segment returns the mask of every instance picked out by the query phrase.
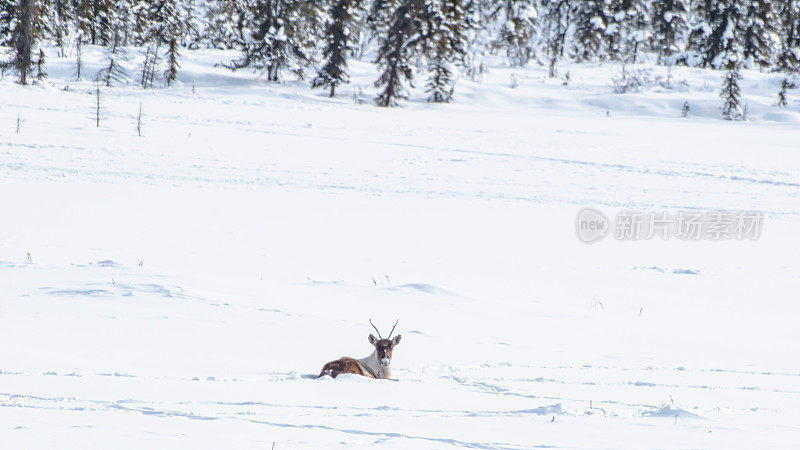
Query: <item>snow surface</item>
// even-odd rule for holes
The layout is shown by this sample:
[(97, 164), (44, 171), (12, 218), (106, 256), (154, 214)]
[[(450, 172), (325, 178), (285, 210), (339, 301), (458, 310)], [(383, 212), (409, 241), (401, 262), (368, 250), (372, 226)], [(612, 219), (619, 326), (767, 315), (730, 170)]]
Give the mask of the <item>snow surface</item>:
[[(718, 119), (720, 72), (674, 68), (672, 89), (654, 85), (638, 93), (614, 94), (610, 82), (618, 66), (570, 66), (570, 83), (545, 79), (545, 69), (492, 68), (480, 84), (460, 79), (453, 105), (428, 105), (420, 87), (404, 107), (388, 110), (352, 101), (356, 88), (373, 95), (374, 66), (354, 62), (354, 83), (333, 100), (299, 82), (271, 85), (246, 72), (231, 73), (213, 64), (230, 60), (234, 53), (186, 51), (178, 88), (143, 91), (132, 84), (103, 90), (101, 127), (95, 127), (92, 82), (74, 82), (72, 60), (48, 55), (50, 82), (26, 88), (0, 80), (0, 173), (3, 214), (0, 241), (0, 438), (3, 448), (273, 448), (462, 448), (485, 449), (560, 448), (788, 448), (800, 441), (799, 212), (798, 102), (783, 111), (772, 107), (780, 76), (746, 71), (742, 85), (752, 121), (731, 123)], [(582, 206), (595, 206), (611, 217), (621, 208), (661, 211), (724, 209), (764, 211), (764, 231), (758, 241), (689, 242), (670, 240), (581, 244), (575, 235), (574, 217)], [(391, 364), (396, 381), (348, 377), (314, 379), (324, 363), (341, 356), (365, 357), (369, 352), (370, 317), (386, 331), (397, 318), (402, 339)], [(100, 50), (87, 48), (88, 74), (97, 70)], [(142, 138), (135, 131), (140, 100), (144, 112)], [(679, 117), (684, 100), (692, 105), (689, 118)], [(512, 72), (520, 84), (509, 88)]]

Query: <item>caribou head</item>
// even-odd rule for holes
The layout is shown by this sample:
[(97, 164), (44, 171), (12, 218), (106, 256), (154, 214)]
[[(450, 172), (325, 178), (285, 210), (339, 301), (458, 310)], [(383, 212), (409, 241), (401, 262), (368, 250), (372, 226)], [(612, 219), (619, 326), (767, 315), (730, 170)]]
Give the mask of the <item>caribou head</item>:
[(398, 345), (401, 339), (401, 335), (398, 335), (394, 338), (390, 338), (399, 320), (394, 325), (387, 338), (384, 339), (377, 328), (370, 319), (370, 323), (373, 327), (378, 335), (377, 340), (374, 335), (370, 334), (368, 338), (369, 342), (375, 347), (375, 354), (380, 365), (388, 367), (390, 363), (394, 346)]

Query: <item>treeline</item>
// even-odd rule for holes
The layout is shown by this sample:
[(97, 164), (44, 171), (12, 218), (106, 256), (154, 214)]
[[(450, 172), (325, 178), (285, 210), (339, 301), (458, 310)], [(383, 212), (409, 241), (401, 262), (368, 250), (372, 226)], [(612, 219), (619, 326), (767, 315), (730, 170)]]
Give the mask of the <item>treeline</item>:
[(57, 46), (62, 56), (75, 55), (77, 75), (82, 76), (81, 46), (87, 43), (106, 47), (105, 69), (93, 76), (109, 85), (124, 77), (125, 47), (146, 47), (146, 56), (135, 78), (147, 89), (160, 77), (169, 85), (176, 79), (180, 66), (180, 51), (184, 48), (239, 49), (241, 56), (225, 64), (232, 69), (251, 68), (263, 70), (269, 80), (278, 81), (287, 76), (308, 77), (312, 87), (326, 88), (333, 97), (337, 87), (348, 82), (348, 61), (353, 58), (374, 60), (379, 66), (377, 105), (393, 106), (406, 97), (420, 70), (426, 71), (428, 99), (433, 102), (451, 101), (457, 70), (475, 78), (484, 70), (483, 61), (488, 55), (503, 56), (511, 66), (523, 66), (534, 63), (546, 66), (551, 77), (558, 76), (558, 65), (563, 61), (582, 62), (613, 61), (635, 63), (645, 58), (666, 65), (689, 65), (731, 70), (745, 68), (796, 73), (800, 70), (800, 0), (605, 0), (589, 1), (567, 0), (0, 0), (0, 43), (10, 48), (1, 68), (16, 70), (21, 84), (47, 75), (42, 42)]

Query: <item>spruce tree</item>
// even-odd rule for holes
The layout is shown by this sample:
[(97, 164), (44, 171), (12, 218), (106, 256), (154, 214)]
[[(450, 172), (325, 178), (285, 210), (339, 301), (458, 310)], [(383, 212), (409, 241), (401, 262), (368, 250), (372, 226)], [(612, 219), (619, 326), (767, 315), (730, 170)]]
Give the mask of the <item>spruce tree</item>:
[(0, 0), (0, 47), (8, 44), (11, 37), (12, 23), (16, 8), (16, 0)]
[(375, 100), (378, 106), (387, 107), (397, 105), (400, 100), (408, 97), (407, 86), (413, 87), (413, 69), (411, 65), (411, 59), (419, 53), (425, 46), (424, 37), (421, 33), (427, 23), (429, 10), (425, 0), (393, 0), (389, 7), (392, 12), (387, 32), (381, 43), (376, 61), (381, 73), (374, 86), (382, 88)]
[(73, 3), (69, 0), (50, 0), (48, 16), (53, 42), (59, 49), (62, 57), (66, 56), (66, 47), (68, 43), (71, 32), (71, 25), (74, 19), (73, 8)]
[(166, 57), (167, 67), (164, 72), (164, 78), (169, 87), (176, 80), (179, 67), (179, 41), (184, 34), (184, 15), (178, 0), (155, 0), (150, 5), (147, 15), (149, 23), (149, 31), (147, 35), (147, 41), (155, 44), (151, 59), (145, 62), (145, 66), (149, 63), (151, 67), (144, 67), (142, 71), (150, 71), (149, 76), (152, 83), (157, 67), (154, 62), (158, 61), (157, 48), (163, 45), (166, 49)]
[(141, 46), (147, 46), (151, 37), (151, 28), (149, 24), (150, 0), (131, 0), (130, 14), (130, 27), (128, 41), (134, 45)]
[[(24, 85), (28, 84), (29, 78), (33, 71), (33, 66), (38, 65), (34, 54), (38, 54), (37, 43), (45, 28), (43, 17), (44, 6), (42, 0), (18, 0), (14, 14), (13, 27), (11, 31), (12, 57), (10, 64), (19, 75), (19, 83)], [(39, 66), (40, 71), (44, 70), (44, 66)]]
[(82, 43), (93, 43), (94, 35), (92, 31), (92, 26), (93, 22), (92, 17), (92, 0), (75, 0), (73, 4), (73, 9), (76, 32), (76, 39), (80, 39)]
[(135, 28), (136, 24), (135, 7), (138, 0), (114, 0), (114, 13), (112, 25), (112, 44), (115, 40), (118, 47), (124, 47), (139, 44)]
[(714, 68), (726, 68), (729, 55), (733, 52), (733, 47), (743, 42), (743, 27), (745, 20), (746, 9), (742, 0), (704, 0), (701, 11), (705, 14), (703, 27), (709, 31), (703, 35), (700, 49), (703, 59), (701, 63), (705, 66), (710, 66)]
[(777, 64), (778, 69), (786, 72), (793, 73), (800, 72), (800, 0), (785, 0), (780, 2), (779, 11), (779, 21), (782, 31), (780, 37), (781, 44)]
[(484, 58), (489, 48), (489, 43), (491, 39), (489, 32), (483, 24), (488, 23), (487, 14), (485, 3), (481, 0), (463, 0), (465, 30), (464, 31), (466, 43), (463, 58), (463, 64), (466, 74), (474, 81), (480, 80), (485, 70), (484, 62)]
[(96, 39), (93, 43), (107, 46), (111, 44), (115, 34), (114, 26), (115, 18), (115, 5), (114, 0), (95, 0), (94, 5), (95, 5)]
[(36, 61), (36, 77), (37, 81), (41, 81), (47, 77), (45, 55), (44, 50), (40, 48), (38, 53), (38, 57)]
[(737, 120), (743, 118), (743, 112), (741, 104), (741, 93), (738, 81), (742, 78), (740, 72), (741, 62), (739, 59), (739, 54), (738, 43), (734, 42), (721, 58), (722, 60), (721, 66), (726, 70), (720, 95), (723, 100), (722, 113), (723, 120)]
[(246, 0), (209, 0), (206, 4), (205, 28), (202, 33), (202, 41), (204, 45), (219, 49), (233, 49), (244, 45), (247, 37), (247, 16), (249, 8)]
[(179, 45), (176, 37), (171, 37), (167, 44), (166, 56), (167, 64), (164, 74), (164, 78), (169, 88), (177, 79), (178, 70), (180, 67), (179, 60), (180, 58)]
[(750, 0), (745, 12), (742, 25), (743, 53), (744, 61), (747, 67), (768, 67), (772, 64), (776, 50), (780, 46), (778, 35), (778, 16), (774, 1), (766, 0)]
[(128, 78), (128, 71), (126, 67), (130, 57), (127, 51), (122, 45), (128, 32), (128, 26), (130, 6), (128, 0), (114, 0), (114, 8), (110, 17), (112, 22), (109, 25), (111, 36), (109, 42), (105, 47), (104, 52), (103, 65), (96, 75), (96, 81), (101, 82), (109, 87), (114, 83), (122, 82)]
[(181, 36), (174, 36), (178, 40), (178, 44), (193, 49), (197, 49), (203, 37), (203, 30), (207, 27), (206, 22), (206, 16), (202, 13), (207, 9), (206, 0), (180, 0), (179, 4), (180, 8), (180, 14), (181, 28), (183, 31)]
[(248, 26), (253, 31), (240, 46), (242, 56), (228, 65), (230, 69), (252, 68), (265, 71), (269, 81), (280, 81), (283, 72), (291, 71), (301, 77), (305, 68), (313, 62), (313, 43), (318, 30), (318, 5), (305, 0), (256, 0), (248, 14)]
[(709, 14), (706, 9), (714, 4), (705, 0), (687, 0), (689, 10), (687, 26), (687, 36), (685, 42), (686, 57), (684, 62), (691, 66), (704, 64), (703, 52), (709, 35), (711, 30), (707, 21)]
[(542, 38), (542, 43), (547, 57), (548, 65), (548, 75), (551, 79), (557, 76), (557, 66), (558, 62), (563, 56), (566, 37), (569, 27), (569, 22), (570, 4), (569, 0), (543, 0), (541, 7), (543, 11), (540, 27)]
[(364, 13), (360, 24), (367, 34), (366, 39), (368, 43), (382, 38), (386, 34), (391, 21), (392, 9), (397, 3), (392, 0), (370, 0), (366, 1), (362, 0), (361, 3)]
[(503, 50), (512, 66), (523, 66), (531, 60), (535, 53), (535, 26), (537, 15), (535, 0), (495, 0), (489, 4), (491, 8), (489, 18), (499, 25), (499, 35), (494, 43), (494, 47)]
[(572, 56), (576, 62), (585, 62), (592, 61), (599, 57), (602, 57), (603, 45), (605, 41), (605, 32), (610, 13), (608, 0), (586, 0), (574, 2), (571, 13), (574, 26), (572, 49)]
[(312, 82), (312, 87), (328, 86), (330, 90), (329, 96), (334, 98), (336, 86), (350, 82), (347, 71), (347, 61), (354, 49), (352, 39), (355, 34), (354, 30), (357, 19), (358, 2), (351, 0), (333, 0), (329, 11), (329, 15), (325, 29), (326, 44), (323, 50), (324, 64)]
[(174, 38), (179, 38), (182, 31), (182, 22), (178, 0), (154, 0), (149, 3), (146, 17), (148, 22), (147, 40), (155, 42), (162, 45), (167, 44)]
[(466, 39), (465, 32), (467, 25), (461, 0), (440, 0), (438, 11), (432, 16), (430, 36), (431, 42), (431, 53), (429, 65), (430, 76), (426, 91), (429, 93), (428, 102), (446, 103), (451, 101), (454, 89), (457, 62), (463, 62), (466, 45)]
[(114, 10), (115, 6), (113, 0), (76, 0), (74, 6), (75, 20), (78, 28), (82, 31), (82, 35), (92, 44), (109, 45), (113, 37), (112, 25), (114, 18)]
[(624, 61), (626, 57), (624, 45), (625, 35), (624, 24), (627, 19), (627, 11), (624, 4), (627, 0), (608, 0), (606, 14), (603, 21), (604, 25), (602, 49), (601, 58), (613, 61)]
[(688, 26), (688, 17), (689, 13), (688, 0), (657, 0), (653, 3), (652, 22), (654, 37), (653, 47), (659, 56), (659, 61), (663, 64), (670, 64), (669, 58), (677, 52), (681, 51), (681, 43), (687, 32)]
[(788, 106), (788, 92), (789, 84), (788, 79), (784, 78), (781, 83), (781, 87), (778, 94), (777, 107), (784, 107)]
[(605, 32), (609, 58), (616, 61), (621, 61), (629, 63), (636, 63), (639, 52), (650, 48), (652, 34), (651, 30), (649, 4), (640, 0), (612, 0), (610, 6), (610, 14), (609, 19), (611, 23), (607, 26)]

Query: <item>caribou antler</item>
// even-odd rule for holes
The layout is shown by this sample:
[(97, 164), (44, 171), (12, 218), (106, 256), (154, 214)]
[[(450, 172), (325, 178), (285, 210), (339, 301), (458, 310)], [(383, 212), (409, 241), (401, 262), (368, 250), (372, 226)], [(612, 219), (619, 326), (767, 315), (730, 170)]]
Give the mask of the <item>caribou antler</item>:
[(372, 322), (371, 317), (370, 319), (370, 323), (376, 331), (380, 339), (383, 339), (379, 331), (375, 325)]
[(391, 339), (391, 336), (396, 326), (399, 322), (399, 318), (394, 325), (387, 338), (387, 339)]

